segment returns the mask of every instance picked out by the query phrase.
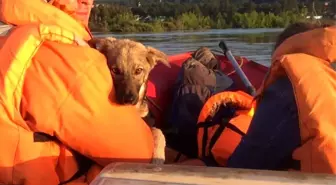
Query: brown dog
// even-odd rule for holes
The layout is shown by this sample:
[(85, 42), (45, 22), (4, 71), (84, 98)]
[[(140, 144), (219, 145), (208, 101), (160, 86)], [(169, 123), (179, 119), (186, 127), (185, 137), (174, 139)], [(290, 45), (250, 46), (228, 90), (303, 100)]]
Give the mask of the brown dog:
[[(168, 62), (166, 54), (152, 47), (147, 47), (140, 43), (128, 39), (102, 38), (94, 38), (88, 42), (89, 45), (104, 54), (107, 60), (107, 63), (110, 70), (115, 88), (116, 102), (122, 105), (130, 104), (136, 106), (142, 118), (146, 117), (149, 113), (148, 105), (146, 99), (146, 94), (148, 77), (150, 72), (158, 62), (161, 62), (168, 66), (170, 66)], [(151, 127), (155, 145), (152, 163), (157, 164), (163, 164), (165, 160), (165, 144), (166, 146), (165, 138), (161, 130), (154, 127)]]

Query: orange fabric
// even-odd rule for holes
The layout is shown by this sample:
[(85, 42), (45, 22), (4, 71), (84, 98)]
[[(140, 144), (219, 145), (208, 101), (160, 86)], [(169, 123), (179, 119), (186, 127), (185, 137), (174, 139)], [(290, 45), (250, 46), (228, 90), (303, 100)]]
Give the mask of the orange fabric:
[[(56, 185), (61, 181), (66, 180), (78, 170), (72, 153), (66, 148), (69, 147), (89, 157), (103, 167), (112, 162), (118, 161), (141, 162), (150, 162), (153, 151), (153, 138), (149, 128), (140, 117), (134, 106), (121, 106), (109, 101), (109, 96), (114, 97), (112, 80), (103, 55), (97, 51), (87, 46), (78, 46), (82, 39), (89, 39), (89, 33), (79, 24), (70, 17), (53, 7), (39, 0), (0, 0), (1, 19), (18, 26), (9, 33), (6, 39), (0, 39), (0, 56), (1, 60), (0, 71), (0, 132), (2, 140), (0, 147), (0, 183), (15, 185)], [(42, 132), (58, 138), (62, 142), (34, 142), (34, 132)]]
[(7, 38), (8, 37), (3, 36), (0, 36), (0, 49), (1, 49), (4, 43)]
[(71, 32), (84, 38), (84, 40), (90, 40), (91, 36), (87, 28), (66, 13), (45, 2), (42, 0), (0, 0), (0, 20), (5, 23), (15, 25), (22, 25), (34, 23), (41, 23), (59, 26), (60, 27), (64, 27)]
[(275, 81), (278, 77), (286, 75), (288, 76), (293, 86), (299, 115), (301, 135), (301, 146), (294, 151), (293, 158), (301, 162), (301, 170), (305, 172), (326, 173), (336, 174), (336, 115), (334, 111), (336, 108), (336, 103), (335, 99), (336, 93), (336, 72), (331, 68), (330, 63), (336, 61), (336, 27), (329, 27), (314, 30), (295, 35), (286, 40), (275, 52), (272, 58), (272, 64), (270, 68), (270, 72), (259, 92), (262, 93), (264, 88), (268, 86)]
[[(250, 124), (253, 115), (250, 110), (254, 108), (255, 104), (253, 101), (253, 97), (241, 91), (236, 92), (225, 92), (219, 93), (209, 98), (203, 107), (201, 111), (200, 115), (198, 119), (198, 125), (202, 124), (206, 121), (209, 116), (212, 117), (216, 114), (220, 107), (221, 106), (233, 106), (239, 109), (236, 112), (237, 116), (230, 119), (229, 123), (233, 125), (243, 133), (246, 133)], [(226, 127), (220, 134), (220, 135), (211, 149), (210, 143), (213, 138), (220, 127), (220, 124), (214, 124), (207, 128), (207, 134), (205, 127), (198, 126), (198, 140), (199, 156), (200, 158), (212, 156), (217, 163), (222, 166), (225, 166), (228, 159), (234, 151), (238, 145), (242, 137), (240, 134), (230, 128)], [(205, 153), (203, 156), (203, 142), (205, 133), (207, 135), (205, 149)]]
[(67, 185), (89, 185), (89, 183), (87, 181), (85, 176), (81, 176), (81, 177), (71, 182), (64, 184)]

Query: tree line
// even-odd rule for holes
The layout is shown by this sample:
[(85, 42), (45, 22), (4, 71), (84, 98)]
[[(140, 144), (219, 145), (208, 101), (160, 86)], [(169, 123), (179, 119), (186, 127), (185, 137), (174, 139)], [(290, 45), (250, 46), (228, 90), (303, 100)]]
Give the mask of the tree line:
[(117, 4), (107, 4), (95, 6), (92, 10), (90, 21), (90, 26), (93, 31), (118, 32), (156, 32), (182, 30), (216, 29), (235, 28), (281, 28), (286, 26), (291, 23), (299, 21), (307, 20), (306, 16), (317, 14), (327, 16), (332, 16), (331, 12), (335, 12), (335, 3), (325, 6), (324, 1), (315, 1), (314, 9), (312, 9), (313, 6), (309, 3), (297, 0), (281, 0), (270, 3), (266, 2), (256, 3), (251, 0), (200, 0), (198, 4), (192, 3), (168, 3), (166, 2), (160, 3), (149, 1), (142, 1), (140, 7), (129, 7)]

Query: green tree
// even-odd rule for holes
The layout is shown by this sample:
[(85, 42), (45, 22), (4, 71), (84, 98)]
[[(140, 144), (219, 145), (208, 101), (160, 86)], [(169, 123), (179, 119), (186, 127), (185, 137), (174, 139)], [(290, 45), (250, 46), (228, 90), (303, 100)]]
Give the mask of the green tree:
[(283, 11), (297, 11), (298, 9), (298, 4), (297, 0), (283, 0)]
[(243, 4), (243, 9), (246, 11), (243, 11), (249, 13), (256, 10), (256, 5), (252, 0), (248, 0), (250, 1)]
[(99, 5), (98, 8), (98, 10), (99, 14), (98, 14), (101, 20), (104, 21), (108, 22), (109, 21), (111, 16), (109, 12), (109, 9), (103, 5)]
[(203, 15), (203, 14), (198, 5), (195, 5), (194, 7), (194, 11), (193, 12), (197, 15)]
[(226, 26), (226, 21), (225, 20), (221, 13), (218, 13), (216, 17), (216, 24), (215, 28), (218, 29), (222, 29), (226, 28), (227, 24)]
[[(234, 1), (226, 0), (205, 0), (196, 5), (188, 3), (176, 4), (178, 3), (165, 3), (156, 4), (148, 1), (144, 3), (139, 7), (131, 9), (124, 6), (115, 4), (107, 5), (100, 5), (92, 9), (89, 26), (94, 31), (130, 32), (157, 32), (177, 30), (214, 29), (233, 28), (257, 28), (284, 27), (291, 23), (304, 19), (309, 11), (309, 5), (308, 9), (302, 4), (297, 5), (297, 1), (282, 0), (281, 3), (277, 2), (269, 4), (255, 4), (250, 0), (238, 0)], [(155, 21), (148, 22), (144, 22), (137, 17), (150, 15)], [(162, 20), (160, 16), (165, 16), (165, 20)]]

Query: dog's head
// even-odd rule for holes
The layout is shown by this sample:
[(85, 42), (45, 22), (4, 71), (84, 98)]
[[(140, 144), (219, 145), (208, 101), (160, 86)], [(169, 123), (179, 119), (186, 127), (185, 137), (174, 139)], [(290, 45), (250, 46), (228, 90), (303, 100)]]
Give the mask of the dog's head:
[(160, 62), (170, 67), (166, 54), (156, 49), (131, 40), (126, 39), (104, 38), (94, 38), (88, 42), (90, 46), (96, 49), (105, 55), (110, 70), (112, 75), (116, 93), (116, 99), (119, 104), (130, 104), (135, 105), (141, 97), (142, 99), (145, 94), (141, 92), (146, 86), (149, 74), (156, 64)]

